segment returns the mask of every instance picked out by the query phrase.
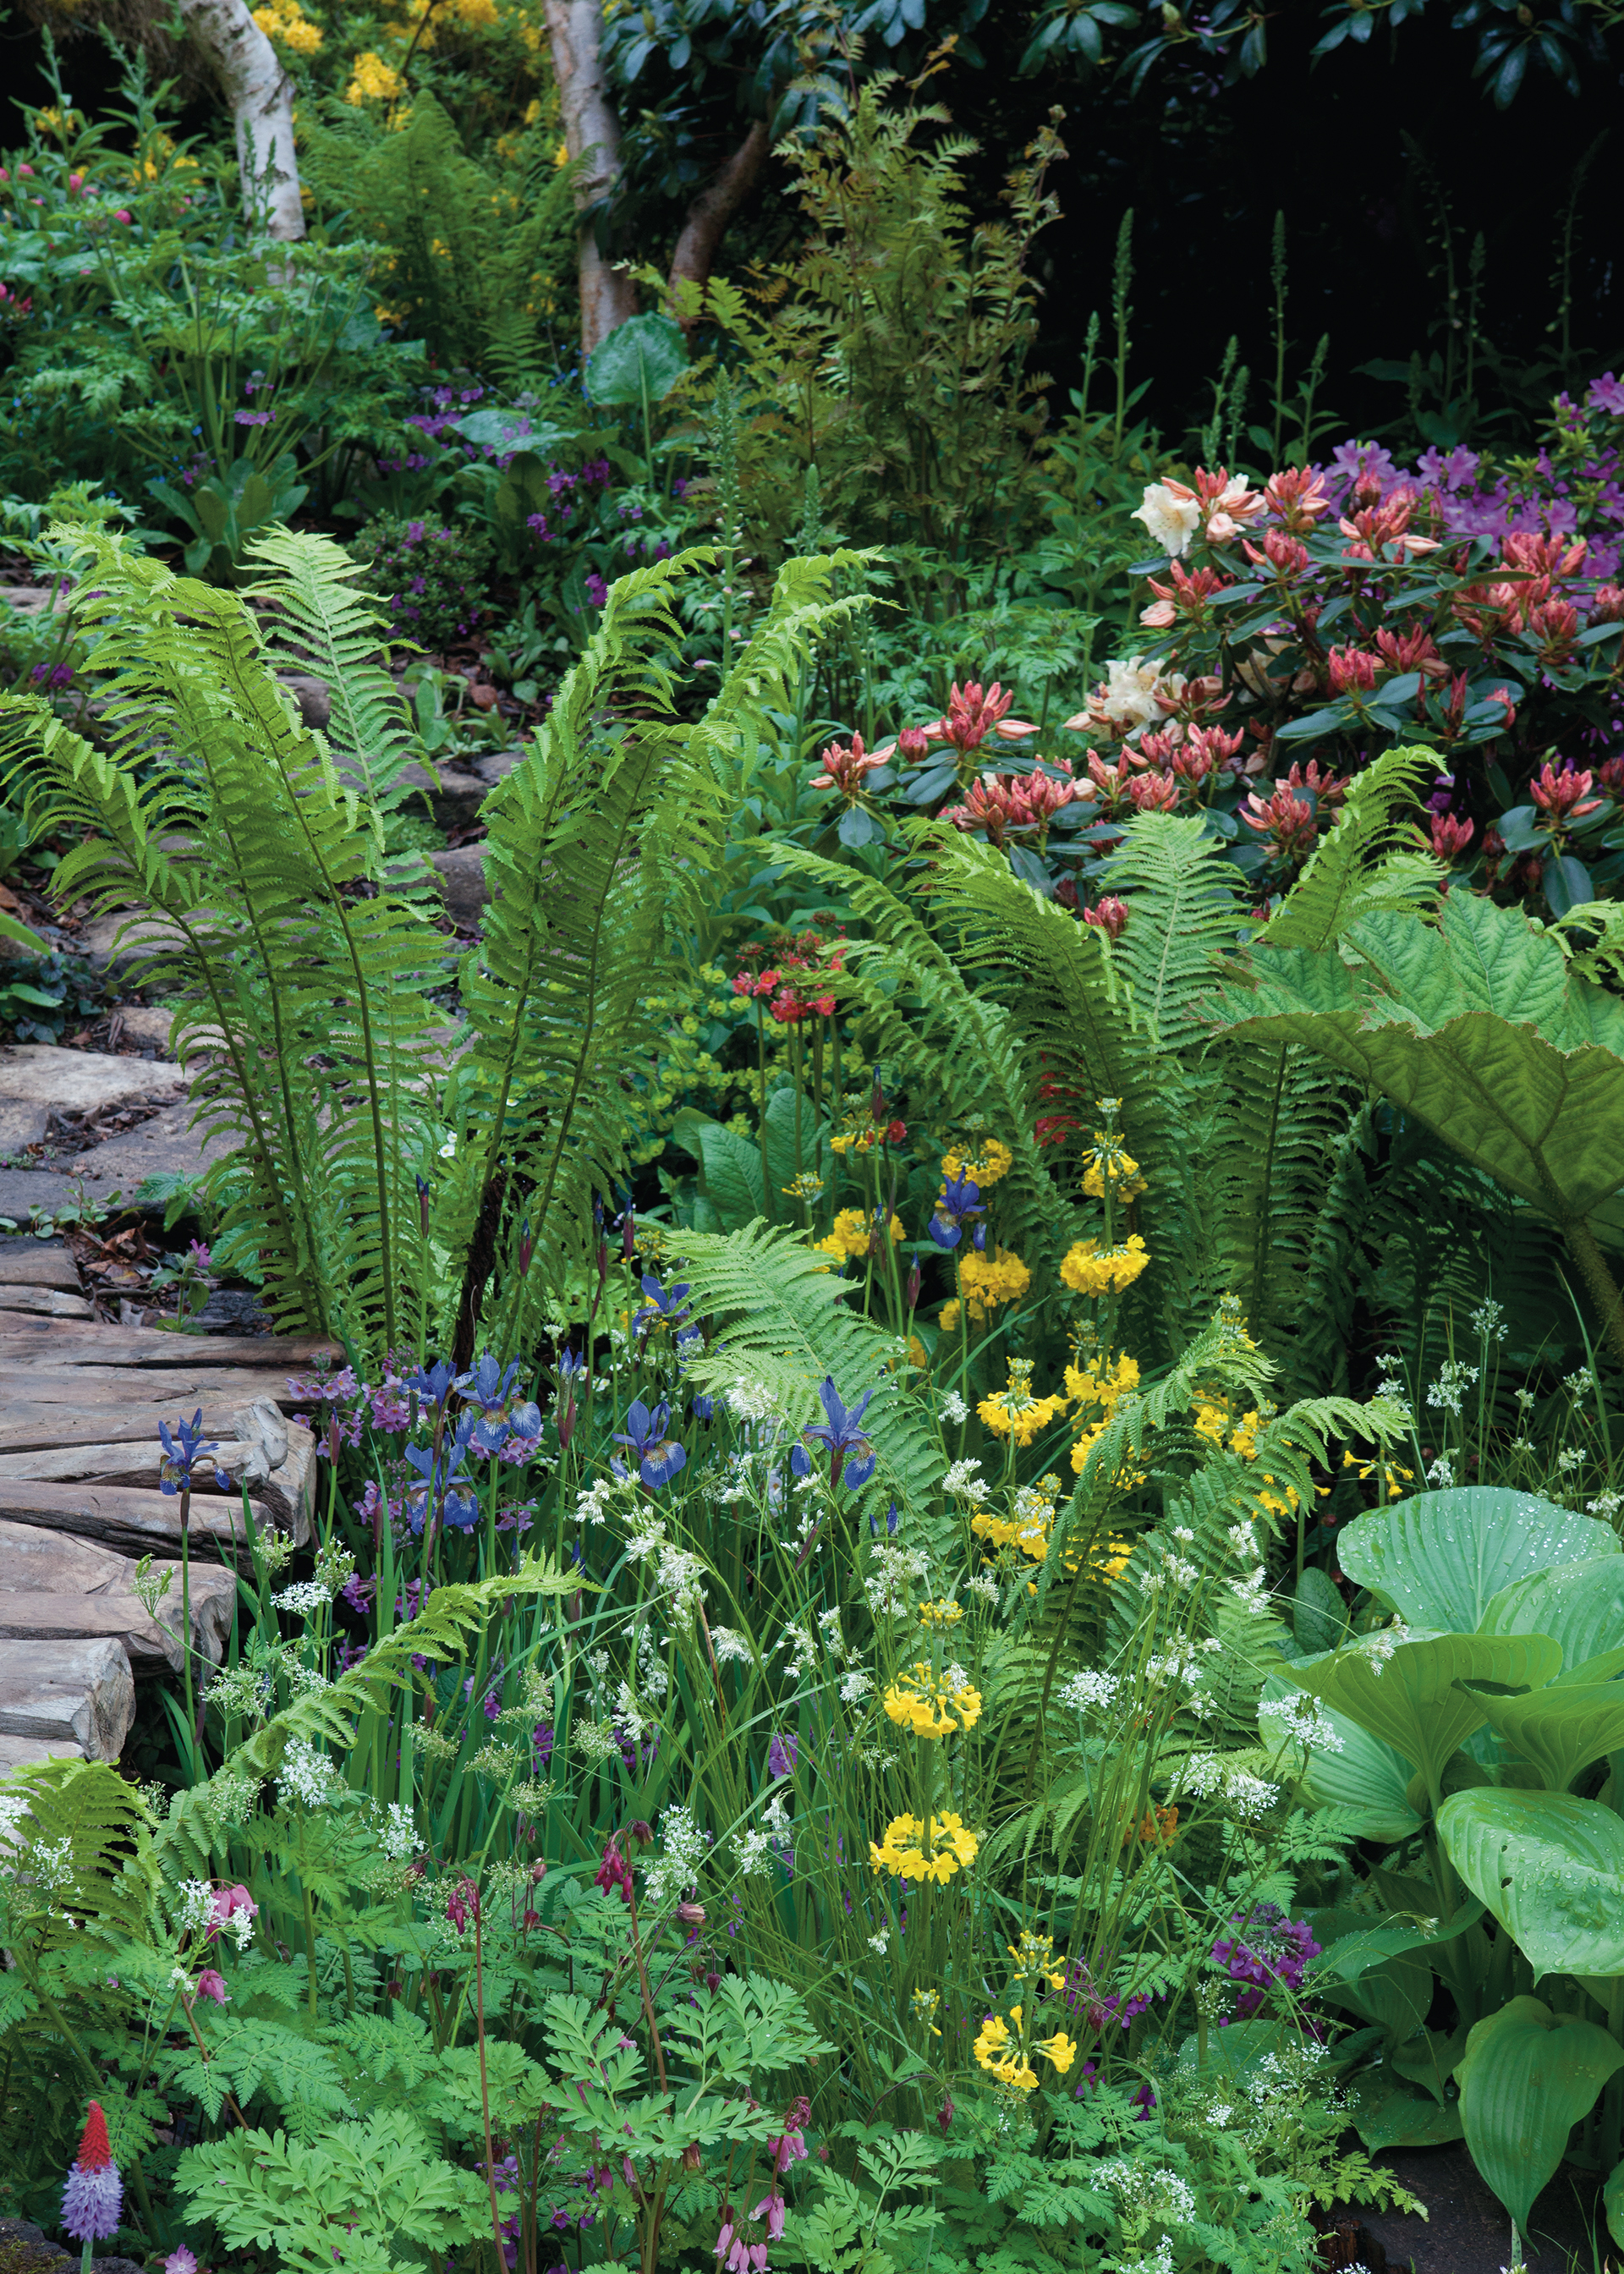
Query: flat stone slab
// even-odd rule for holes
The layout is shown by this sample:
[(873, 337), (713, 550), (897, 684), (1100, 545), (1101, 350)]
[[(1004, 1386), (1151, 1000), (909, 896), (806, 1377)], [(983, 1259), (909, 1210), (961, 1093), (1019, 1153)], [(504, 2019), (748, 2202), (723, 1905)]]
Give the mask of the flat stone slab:
[(117, 1638), (136, 1665), (181, 1667), (180, 1633), (184, 1605), (189, 1600), (194, 1648), (212, 1665), (219, 1662), (229, 1637), (237, 1576), (213, 1557), (192, 1557), (184, 1588), (180, 1562), (154, 1561), (147, 1575), (158, 1587), (169, 1583), (157, 1602), (155, 1621), (134, 1591), (137, 1562), (87, 1540), (13, 1523), (0, 1523), (0, 1640)]
[(104, 1638), (81, 1641), (0, 1642), (0, 1736), (76, 1747), (86, 1758), (106, 1761), (117, 1761), (134, 1716), (134, 1684), (128, 1657), (117, 1639)]
[(75, 1156), (71, 1166), (77, 1173), (116, 1183), (131, 1192), (147, 1178), (159, 1173), (199, 1178), (208, 1166), (238, 1148), (229, 1139), (214, 1134), (205, 1141), (192, 1123), (193, 1108), (184, 1102), (164, 1109), (139, 1126), (93, 1147)]
[(170, 952), (183, 945), (183, 935), (160, 917), (132, 912), (114, 912), (92, 919), (79, 934), (75, 950), (97, 970), (103, 973), (136, 972), (160, 953)]
[(483, 910), (489, 900), (482, 848), (477, 844), (439, 850), (429, 856), (440, 882), (448, 914), (461, 930), (477, 930)]
[(19, 1285), (0, 1281), (0, 1313), (15, 1312), (43, 1316), (91, 1320), (94, 1315), (93, 1306), (80, 1295), (50, 1288)]
[(0, 1285), (55, 1289), (71, 1292), (79, 1291), (81, 1283), (72, 1255), (59, 1243), (23, 1239), (14, 1246), (0, 1246)]
[(47, 1134), (51, 1109), (46, 1103), (19, 1100), (0, 1100), (0, 1156), (19, 1153), (31, 1145), (42, 1141)]
[(55, 1217), (86, 1201), (108, 1207), (124, 1195), (102, 1179), (79, 1180), (62, 1171), (38, 1170), (0, 1170), (0, 1216), (25, 1225), (37, 1211), (41, 1216)]
[[(141, 1374), (123, 1365), (67, 1362), (31, 1367), (25, 1378), (10, 1383), (0, 1413), (0, 1446), (71, 1442), (56, 1431), (79, 1424), (103, 1441), (123, 1433), (126, 1425), (155, 1436), (157, 1415), (170, 1419), (202, 1409), (211, 1434), (223, 1434), (216, 1423), (245, 1404), (264, 1400), (274, 1404), (284, 1415), (309, 1408), (310, 1399), (294, 1397), (288, 1387), (290, 1375), (302, 1376), (311, 1361), (277, 1364), (278, 1343), (270, 1337), (253, 1338), (260, 1355), (259, 1364), (210, 1364), (210, 1354), (222, 1338), (166, 1337), (182, 1341), (192, 1363)], [(41, 1436), (37, 1429), (49, 1427), (53, 1434)]]
[[(342, 1351), (320, 1337), (208, 1337), (207, 1352), (199, 1349), (200, 1338), (156, 1329), (127, 1329), (73, 1321), (34, 1320), (17, 1315), (0, 1321), (0, 1365), (116, 1367), (171, 1369), (177, 1373), (241, 1365), (265, 1367), (273, 1362), (292, 1372), (304, 1372), (326, 1353), (336, 1366), (344, 1363)], [(12, 1385), (20, 1396), (31, 1394), (23, 1385)]]
[(19, 1102), (52, 1111), (90, 1111), (104, 1107), (175, 1096), (177, 1080), (139, 1058), (39, 1044), (17, 1044), (0, 1049), (0, 1102)]

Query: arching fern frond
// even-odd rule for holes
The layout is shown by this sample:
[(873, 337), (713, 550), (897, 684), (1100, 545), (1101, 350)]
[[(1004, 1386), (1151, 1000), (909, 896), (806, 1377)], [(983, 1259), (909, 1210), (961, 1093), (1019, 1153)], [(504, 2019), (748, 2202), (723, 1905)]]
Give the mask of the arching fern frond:
[(668, 1242), (692, 1288), (694, 1310), (720, 1322), (712, 1347), (688, 1363), (688, 1374), (718, 1393), (742, 1377), (765, 1394), (793, 1429), (822, 1418), (817, 1392), (828, 1376), (848, 1408), (868, 1389), (874, 1392), (862, 1425), (877, 1457), (874, 1492), (893, 1495), (905, 1514), (925, 1519), (945, 1467), (922, 1404), (906, 1392), (897, 1377), (898, 1340), (848, 1307), (854, 1287), (837, 1277), (798, 1235), (757, 1222), (726, 1236), (678, 1230)]

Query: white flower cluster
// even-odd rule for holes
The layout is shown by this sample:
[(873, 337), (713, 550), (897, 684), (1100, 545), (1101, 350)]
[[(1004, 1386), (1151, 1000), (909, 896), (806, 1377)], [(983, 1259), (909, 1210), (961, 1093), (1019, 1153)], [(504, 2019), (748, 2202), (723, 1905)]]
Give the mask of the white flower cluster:
[(327, 1755), (318, 1752), (310, 1740), (296, 1735), (288, 1741), (279, 1773), (279, 1783), (284, 1795), (290, 1795), (307, 1808), (317, 1809), (326, 1804), (332, 1796), (333, 1766)]
[(943, 1392), (938, 1400), (938, 1409), (944, 1420), (954, 1427), (962, 1425), (967, 1419), (968, 1409), (966, 1401), (958, 1391), (950, 1389)]
[(271, 1600), (273, 1608), (308, 1618), (327, 1606), (332, 1598), (329, 1590), (320, 1579), (312, 1578), (289, 1586), (273, 1595)]
[(668, 1535), (663, 1520), (650, 1511), (644, 1515), (640, 1528), (634, 1529), (628, 1539), (625, 1553), (628, 1562), (637, 1562), (659, 1550), (666, 1542)]
[(726, 1626), (711, 1625), (710, 1630), (712, 1650), (718, 1665), (733, 1662), (743, 1664), (752, 1664), (755, 1655), (753, 1648), (748, 1638)]
[(1107, 1712), (1116, 1701), (1119, 1687), (1116, 1678), (1105, 1673), (1086, 1669), (1072, 1675), (1063, 1684), (1058, 1693), (1059, 1702), (1081, 1714)]
[(1275, 1742), (1282, 1746), (1291, 1744), (1328, 1754), (1344, 1751), (1344, 1742), (1320, 1700), (1306, 1692), (1299, 1691), (1286, 1698), (1263, 1702), (1259, 1708), (1259, 1721), (1272, 1725)]
[(588, 1721), (572, 1726), (569, 1739), (571, 1753), (587, 1763), (599, 1763), (618, 1755), (620, 1743), (613, 1728), (608, 1721)]
[(1270, 1594), (1265, 1565), (1259, 1563), (1244, 1577), (1229, 1580), (1224, 1583), (1248, 1615), (1256, 1616), (1266, 1615), (1270, 1608)]
[(1507, 1339), (1508, 1329), (1505, 1323), (1503, 1308), (1499, 1303), (1485, 1299), (1470, 1315), (1470, 1323), (1483, 1341), (1492, 1340), (1502, 1343)]
[(416, 1831), (410, 1813), (400, 1803), (392, 1803), (388, 1806), (380, 1831), (380, 1840), (385, 1854), (391, 1862), (402, 1863), (410, 1858), (416, 1845)]
[(1370, 1663), (1372, 1674), (1380, 1676), (1396, 1648), (1410, 1639), (1409, 1630), (1401, 1619), (1395, 1618), (1388, 1627), (1373, 1630), (1359, 1638), (1357, 1645)]
[(1197, 2207), (1193, 2191), (1181, 2174), (1168, 2167), (1154, 2167), (1121, 2157), (1096, 2161), (1092, 2175), (1115, 2195), (1124, 2215), (1138, 2214), (1141, 2230), (1144, 2222), (1153, 2221), (1166, 2225), (1189, 2225), (1195, 2219)]
[(674, 1804), (666, 1807), (660, 1816), (661, 1852), (645, 1871), (643, 1902), (657, 1913), (681, 1900), (689, 1889), (696, 1885), (707, 1852), (707, 1842), (688, 1808)]
[(1221, 1797), (1229, 1810), (1244, 1822), (1259, 1821), (1279, 1798), (1279, 1788), (1214, 1755), (1192, 1756), (1184, 1765), (1179, 1779), (1181, 1788), (1196, 1799)]
[(929, 1577), (929, 1559), (923, 1551), (881, 1542), (871, 1548), (863, 1584), (870, 1611), (876, 1619), (904, 1616), (909, 1608), (909, 1586), (924, 1584)]
[(657, 1569), (658, 1585), (672, 1597), (672, 1617), (686, 1625), (691, 1624), (695, 1611), (703, 1600), (706, 1592), (699, 1580), (707, 1568), (702, 1556), (669, 1544), (661, 1550)]
[(943, 1490), (951, 1497), (961, 1499), (974, 1506), (989, 1498), (990, 1487), (978, 1473), (981, 1467), (979, 1459), (972, 1457), (952, 1463), (943, 1478)]
[(614, 1488), (613, 1480), (606, 1477), (600, 1477), (579, 1494), (574, 1513), (575, 1521), (584, 1525), (594, 1526), (602, 1525), (611, 1513)]
[(177, 1928), (183, 1934), (198, 1931), (208, 1924), (213, 1906), (214, 1892), (211, 1883), (199, 1879), (188, 1879), (182, 1884)]
[(767, 1834), (751, 1828), (735, 1834), (733, 1843), (741, 1875), (747, 1877), (766, 1875), (772, 1859), (772, 1851)]
[(872, 1691), (874, 1685), (871, 1675), (861, 1668), (854, 1668), (843, 1675), (838, 1686), (838, 1694), (841, 1701), (848, 1705), (858, 1705)]
[(1426, 1396), (1426, 1404), (1457, 1416), (1461, 1413), (1464, 1394), (1479, 1378), (1479, 1369), (1452, 1359), (1443, 1365), (1437, 1378), (1429, 1388)]
[(775, 1419), (775, 1408), (771, 1393), (760, 1383), (741, 1378), (731, 1384), (726, 1393), (727, 1402), (736, 1418), (746, 1422), (761, 1422)]

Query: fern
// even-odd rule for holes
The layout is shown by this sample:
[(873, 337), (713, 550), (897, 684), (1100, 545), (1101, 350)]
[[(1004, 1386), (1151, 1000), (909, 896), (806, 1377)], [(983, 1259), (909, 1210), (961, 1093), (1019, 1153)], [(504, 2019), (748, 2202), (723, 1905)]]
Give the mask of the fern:
[[(257, 1247), (278, 1323), (392, 1346), (413, 1172), (428, 1151), (419, 1044), (432, 1013), (423, 995), (438, 942), (418, 911), (385, 888), (357, 899), (355, 886), (374, 884), (379, 832), (322, 738), (304, 727), (274, 676), (259, 627), (243, 600), (126, 554), (116, 541), (93, 530), (82, 534), (90, 565), (74, 604), (79, 621), (98, 635), (98, 664), (113, 673), (104, 751), (71, 732), (31, 697), (0, 700), (8, 764), (26, 775), (35, 826), (83, 837), (56, 873), (55, 890), (105, 911), (139, 901), (161, 916), (170, 944), (153, 968), (154, 983), (192, 996), (225, 1039), (193, 1081), (194, 1115), (205, 1135), (229, 1136), (242, 1151), (211, 1172), (226, 1218)], [(285, 538), (282, 560), (302, 555), (309, 565), (299, 604), (307, 624), (331, 620), (333, 652), (346, 655), (350, 595), (325, 571), (336, 553), (325, 539)], [(365, 716), (365, 683), (353, 715)]]
[(923, 1518), (936, 1498), (944, 1464), (921, 1407), (895, 1380), (896, 1340), (845, 1306), (852, 1291), (796, 1235), (756, 1223), (725, 1237), (687, 1231), (672, 1233), (670, 1245), (692, 1287), (695, 1308), (719, 1321), (716, 1341), (688, 1370), (694, 1378), (721, 1391), (742, 1375), (768, 1394), (775, 1409), (795, 1428), (818, 1417), (817, 1389), (827, 1376), (849, 1407), (865, 1389), (874, 1393), (863, 1423), (877, 1457), (876, 1482), (907, 1513)]
[(1323, 949), (1331, 945), (1375, 907), (1406, 907), (1434, 895), (1443, 870), (1433, 855), (1416, 849), (1416, 831), (1404, 817), (1413, 809), (1420, 782), (1437, 770), (1437, 753), (1423, 747), (1388, 750), (1359, 773), (1350, 788), (1336, 827), (1323, 836), (1293, 889), (1258, 937), (1273, 947)]
[[(482, 949), (465, 961), (461, 988), (474, 1041), (453, 1075), (445, 1108), (459, 1141), (448, 1211), (453, 1252), (472, 1256), (488, 1277), (500, 1252), (511, 1256), (524, 1215), (547, 1265), (524, 1313), (522, 1278), (512, 1269), (500, 1340), (515, 1348), (523, 1318), (538, 1319), (587, 1236), (591, 1199), (621, 1180), (629, 1122), (624, 1096), (628, 1072), (652, 1058), (659, 1030), (645, 1005), (664, 965), (680, 950), (724, 830), (722, 787), (741, 749), (759, 740), (764, 708), (786, 706), (791, 674), (824, 629), (848, 617), (854, 604), (826, 599), (831, 573), (853, 555), (792, 561), (780, 574), (769, 610), (701, 719), (689, 727), (675, 719), (673, 696), (682, 633), (674, 608), (680, 581), (713, 556), (701, 549), (637, 570), (613, 586), (593, 636), (523, 761), (486, 802), (486, 871), (492, 894)], [(483, 1289), (471, 1269), (463, 1280), (455, 1347), (470, 1352)]]

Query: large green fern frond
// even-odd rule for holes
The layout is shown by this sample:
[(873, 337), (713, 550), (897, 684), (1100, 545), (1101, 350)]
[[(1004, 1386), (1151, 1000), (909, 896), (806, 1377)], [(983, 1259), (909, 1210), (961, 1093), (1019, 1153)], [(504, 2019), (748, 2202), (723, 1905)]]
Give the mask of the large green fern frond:
[(742, 1378), (764, 1396), (793, 1430), (822, 1418), (817, 1393), (827, 1377), (848, 1408), (867, 1390), (874, 1392), (863, 1422), (878, 1462), (874, 1490), (891, 1495), (904, 1512), (922, 1521), (937, 1498), (944, 1464), (922, 1404), (901, 1386), (898, 1340), (848, 1306), (854, 1287), (838, 1278), (799, 1235), (757, 1222), (726, 1236), (682, 1230), (669, 1236), (672, 1249), (692, 1288), (694, 1308), (719, 1322), (716, 1340), (688, 1369), (692, 1377), (720, 1394)]

